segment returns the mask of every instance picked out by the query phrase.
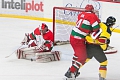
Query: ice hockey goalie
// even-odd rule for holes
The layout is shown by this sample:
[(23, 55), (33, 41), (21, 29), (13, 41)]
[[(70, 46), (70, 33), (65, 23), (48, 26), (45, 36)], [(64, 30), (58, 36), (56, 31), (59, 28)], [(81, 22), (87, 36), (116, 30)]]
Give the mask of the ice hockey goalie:
[(25, 33), (25, 36), (21, 43), (23, 46), (19, 49), (16, 51), (17, 58), (20, 59), (25, 59), (33, 61), (34, 60), (38, 62), (46, 62), (55, 61), (59, 61), (61, 58), (61, 52), (59, 51), (55, 51), (51, 50), (53, 49), (53, 33), (49, 30), (47, 25), (44, 23), (42, 23), (42, 25), (38, 27), (31, 33)]

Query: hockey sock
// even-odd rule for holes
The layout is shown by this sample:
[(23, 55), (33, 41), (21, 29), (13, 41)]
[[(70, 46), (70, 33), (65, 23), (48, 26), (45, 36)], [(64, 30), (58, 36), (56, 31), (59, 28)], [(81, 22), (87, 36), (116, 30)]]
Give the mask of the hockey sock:
[(101, 63), (100, 62), (99, 72), (102, 78), (106, 78), (107, 69), (106, 65), (107, 67), (107, 60), (105, 61)]

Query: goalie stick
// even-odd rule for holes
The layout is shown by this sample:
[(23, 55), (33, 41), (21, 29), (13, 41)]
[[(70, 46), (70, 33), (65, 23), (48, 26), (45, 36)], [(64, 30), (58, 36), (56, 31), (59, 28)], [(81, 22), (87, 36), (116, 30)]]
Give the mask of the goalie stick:
[[(14, 50), (11, 54), (5, 57), (6, 58), (10, 57), (13, 53), (15, 53), (16, 50)], [(18, 50), (21, 46), (22, 48), (22, 45), (17, 48)]]

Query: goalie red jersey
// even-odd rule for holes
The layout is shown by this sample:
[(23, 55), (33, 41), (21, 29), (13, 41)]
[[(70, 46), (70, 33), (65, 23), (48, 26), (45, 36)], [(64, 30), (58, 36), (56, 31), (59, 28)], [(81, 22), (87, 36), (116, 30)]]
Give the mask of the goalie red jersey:
[(27, 38), (27, 41), (23, 41), (23, 42), (27, 42), (29, 47), (37, 46), (40, 52), (41, 51), (42, 52), (51, 51), (53, 47), (53, 34), (51, 30), (49, 30), (47, 25), (43, 23), (42, 22), (42, 26), (37, 27), (32, 33), (28, 34), (26, 34)]
[(53, 42), (53, 33), (48, 29), (44, 34), (40, 34), (43, 32), (39, 29), (39, 27), (35, 29), (34, 32), (33, 31), (30, 35), (29, 33), (30, 40), (31, 38), (32, 40), (37, 38), (35, 37), (40, 35), (43, 36), (44, 41), (45, 40), (49, 40)]

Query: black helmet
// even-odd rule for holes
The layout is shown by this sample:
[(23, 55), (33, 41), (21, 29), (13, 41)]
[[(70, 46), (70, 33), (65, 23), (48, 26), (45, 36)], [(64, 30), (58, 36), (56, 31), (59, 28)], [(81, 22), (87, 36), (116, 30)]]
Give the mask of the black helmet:
[(110, 26), (115, 24), (116, 20), (113, 16), (109, 16), (106, 21), (107, 26)]

